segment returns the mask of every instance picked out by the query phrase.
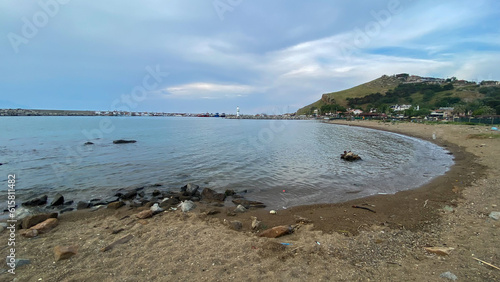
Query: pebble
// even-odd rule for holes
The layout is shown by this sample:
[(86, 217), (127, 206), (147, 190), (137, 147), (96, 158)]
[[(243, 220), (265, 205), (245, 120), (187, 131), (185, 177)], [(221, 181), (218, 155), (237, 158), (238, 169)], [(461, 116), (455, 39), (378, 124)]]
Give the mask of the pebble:
[(70, 246), (57, 246), (54, 248), (54, 252), (55, 260), (57, 261), (67, 259), (77, 254), (78, 248), (78, 246), (76, 245), (72, 245)]
[(449, 272), (445, 272), (441, 274), (440, 273), (440, 277), (450, 279), (448, 280), (456, 281), (458, 279), (457, 276), (452, 273), (448, 271)]
[(270, 214), (277, 214), (276, 210), (272, 210), (271, 209)]

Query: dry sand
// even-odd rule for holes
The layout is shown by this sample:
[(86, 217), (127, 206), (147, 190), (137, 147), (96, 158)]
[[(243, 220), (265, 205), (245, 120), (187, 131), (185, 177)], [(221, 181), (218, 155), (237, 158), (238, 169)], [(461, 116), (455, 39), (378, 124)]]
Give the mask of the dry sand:
[[(60, 215), (60, 224), (53, 230), (34, 239), (27, 239), (17, 235), (16, 257), (31, 259), (31, 264), (19, 267), (14, 275), (7, 273), (0, 274), (0, 281), (111, 281), (376, 281), (447, 281), (439, 274), (449, 271), (458, 277), (458, 281), (500, 281), (500, 271), (474, 260), (473, 256), (500, 267), (500, 222), (487, 217), (491, 211), (500, 211), (500, 139), (468, 139), (468, 134), (489, 133), (489, 127), (462, 125), (427, 125), (407, 123), (392, 124), (365, 121), (341, 122), (349, 125), (364, 126), (401, 133), (429, 140), (447, 148), (454, 154), (456, 163), (449, 172), (424, 187), (391, 195), (379, 195), (343, 203), (294, 207), (271, 215), (266, 210), (254, 210), (234, 216), (227, 215), (226, 209), (200, 205), (192, 212), (184, 214), (179, 211), (161, 213), (147, 220), (136, 220), (133, 215), (141, 211), (124, 207), (117, 210), (81, 211)], [(264, 228), (285, 224), (296, 224), (296, 215), (309, 219), (312, 223), (298, 225), (294, 233), (277, 239), (259, 238), (251, 228), (250, 216), (256, 216), (264, 223)], [(53, 248), (59, 245), (78, 245), (78, 254), (68, 259), (55, 262)], [(423, 247), (454, 247), (449, 256), (440, 256), (426, 252)], [(133, 235), (131, 240), (103, 253), (102, 248), (127, 235)], [(223, 220), (240, 220), (243, 224), (243, 231), (232, 231)], [(6, 247), (0, 247), (1, 253), (7, 253), (7, 232), (3, 231), (0, 238)], [(377, 213), (351, 207), (354, 205), (369, 207)], [(218, 215), (205, 215), (209, 210), (220, 210)], [(125, 229), (116, 235), (110, 231)], [(445, 205), (454, 209), (445, 211)]]

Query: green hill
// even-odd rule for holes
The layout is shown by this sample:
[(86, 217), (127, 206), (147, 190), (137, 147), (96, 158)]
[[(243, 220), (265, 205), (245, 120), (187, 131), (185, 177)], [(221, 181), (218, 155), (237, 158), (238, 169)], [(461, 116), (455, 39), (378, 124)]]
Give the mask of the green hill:
[(377, 112), (388, 112), (391, 105), (400, 104), (410, 104), (414, 106), (418, 106), (426, 111), (441, 107), (451, 107), (455, 105), (463, 106), (466, 110), (475, 111), (482, 109), (479, 114), (493, 113), (500, 114), (500, 84), (496, 81), (484, 81), (479, 84), (454, 78), (447, 79), (427, 77), (403, 74), (389, 76), (385, 75), (372, 81), (341, 91), (323, 94), (320, 100), (298, 110), (296, 114), (312, 114), (317, 108), (321, 114), (337, 110), (343, 111), (347, 108), (356, 108), (364, 110), (377, 109)]

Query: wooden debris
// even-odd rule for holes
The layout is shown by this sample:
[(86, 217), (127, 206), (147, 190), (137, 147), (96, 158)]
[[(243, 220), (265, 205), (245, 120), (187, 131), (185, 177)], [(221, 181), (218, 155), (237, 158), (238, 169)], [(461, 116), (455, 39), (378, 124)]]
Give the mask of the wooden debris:
[(452, 250), (454, 250), (454, 248), (448, 247), (425, 247), (424, 249), (428, 252), (441, 256), (445, 256), (449, 255)]
[(484, 261), (474, 257), (472, 258), (482, 263), (494, 268), (498, 270), (500, 270), (500, 268), (496, 266)]
[(374, 213), (375, 213), (377, 212), (367, 207), (358, 206), (356, 205), (351, 206), (354, 208), (364, 209), (370, 211)]

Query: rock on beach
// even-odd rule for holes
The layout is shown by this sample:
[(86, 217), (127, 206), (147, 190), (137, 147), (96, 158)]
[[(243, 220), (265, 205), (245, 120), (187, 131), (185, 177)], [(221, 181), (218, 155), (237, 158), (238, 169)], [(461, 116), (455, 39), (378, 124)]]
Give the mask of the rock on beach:
[(56, 261), (67, 259), (77, 254), (78, 250), (78, 246), (76, 245), (73, 245), (69, 246), (56, 246), (54, 249), (54, 256)]
[(276, 238), (289, 234), (290, 234), (293, 232), (293, 228), (290, 226), (277, 226), (270, 229), (265, 230), (258, 235), (259, 237)]

